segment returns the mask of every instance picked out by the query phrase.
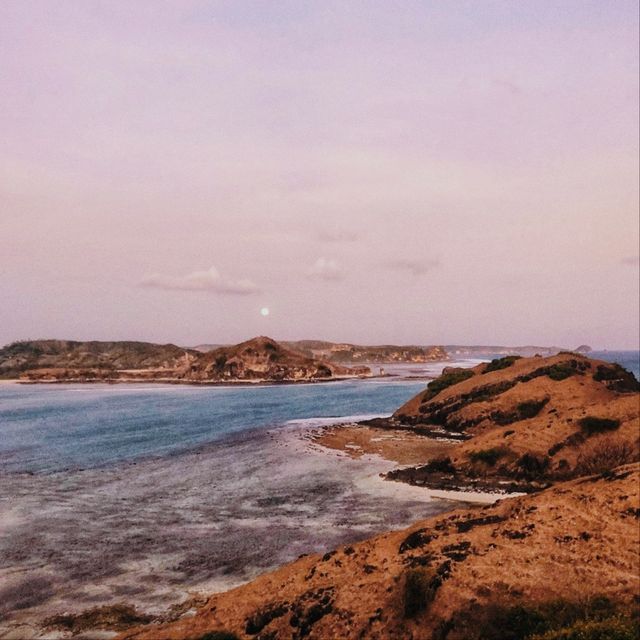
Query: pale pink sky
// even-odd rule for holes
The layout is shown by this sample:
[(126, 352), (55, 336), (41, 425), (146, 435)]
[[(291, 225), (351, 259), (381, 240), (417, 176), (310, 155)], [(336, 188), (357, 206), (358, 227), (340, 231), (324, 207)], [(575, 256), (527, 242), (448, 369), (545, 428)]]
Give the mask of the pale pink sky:
[(638, 348), (638, 2), (600, 0), (311, 2), (2, 0), (0, 13), (0, 344), (22, 338), (137, 339), (185, 344), (238, 341), (262, 333), (281, 339), (318, 338), (361, 342), (591, 345), (612, 348)]

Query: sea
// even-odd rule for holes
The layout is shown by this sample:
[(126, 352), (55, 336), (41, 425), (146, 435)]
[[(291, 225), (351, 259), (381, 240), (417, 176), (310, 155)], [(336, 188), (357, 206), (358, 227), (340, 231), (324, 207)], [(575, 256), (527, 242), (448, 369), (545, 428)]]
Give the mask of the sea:
[[(228, 589), (306, 553), (323, 552), (461, 505), (433, 497), (425, 490), (380, 479), (394, 465), (373, 455), (354, 460), (340, 452), (323, 450), (313, 443), (310, 434), (321, 426), (388, 414), (425, 387), (427, 378), (437, 376), (444, 366), (473, 366), (485, 358), (421, 365), (385, 366), (390, 377), (313, 384), (209, 387), (153, 384), (37, 385), (0, 384), (0, 637), (47, 637), (39, 622), (48, 615), (123, 602), (136, 605), (141, 610), (157, 614), (194, 595)], [(589, 355), (621, 364), (640, 376), (639, 352), (598, 352)]]

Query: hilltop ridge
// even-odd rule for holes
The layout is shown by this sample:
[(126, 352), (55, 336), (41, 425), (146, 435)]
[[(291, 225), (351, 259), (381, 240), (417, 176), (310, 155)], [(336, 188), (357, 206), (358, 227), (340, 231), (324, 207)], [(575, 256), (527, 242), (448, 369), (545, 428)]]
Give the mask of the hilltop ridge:
[(184, 374), (185, 378), (192, 380), (246, 380), (265, 379), (275, 381), (315, 380), (356, 375), (367, 375), (371, 372), (367, 367), (349, 368), (303, 354), (288, 348), (266, 336), (260, 336), (231, 347), (221, 347), (203, 354), (193, 362)]
[(393, 473), (395, 479), (429, 483), (429, 478), (450, 478), (457, 483), (490, 477), (505, 480), (545, 482), (576, 476), (585, 464), (584, 456), (597, 446), (629, 450), (629, 456), (638, 456), (638, 394), (640, 384), (632, 374), (618, 365), (593, 359), (574, 353), (561, 353), (547, 358), (507, 356), (469, 369), (450, 368), (395, 412), (390, 422), (397, 427), (413, 429), (436, 437), (455, 438), (461, 442), (451, 451), (447, 465), (434, 463), (418, 469), (404, 469)]

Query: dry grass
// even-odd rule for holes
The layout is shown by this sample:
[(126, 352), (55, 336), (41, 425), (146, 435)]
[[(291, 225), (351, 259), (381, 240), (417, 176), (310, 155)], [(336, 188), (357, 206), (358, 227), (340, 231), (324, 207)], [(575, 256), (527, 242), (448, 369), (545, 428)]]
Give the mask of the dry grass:
[(586, 445), (583, 449), (578, 458), (576, 467), (577, 475), (589, 475), (606, 472), (618, 466), (634, 462), (638, 460), (638, 452), (636, 447), (633, 442), (622, 437), (618, 436), (607, 436), (598, 439)]

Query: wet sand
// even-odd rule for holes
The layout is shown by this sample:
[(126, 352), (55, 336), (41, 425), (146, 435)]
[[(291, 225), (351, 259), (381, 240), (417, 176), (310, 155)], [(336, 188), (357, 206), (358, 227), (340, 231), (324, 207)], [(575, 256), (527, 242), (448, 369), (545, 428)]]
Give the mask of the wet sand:
[(408, 429), (379, 429), (357, 424), (344, 424), (324, 428), (313, 434), (313, 442), (319, 446), (343, 452), (352, 458), (357, 459), (368, 454), (378, 455), (387, 460), (402, 465), (410, 465), (423, 464), (432, 458), (445, 455), (456, 445), (456, 441), (430, 438), (419, 435)]

